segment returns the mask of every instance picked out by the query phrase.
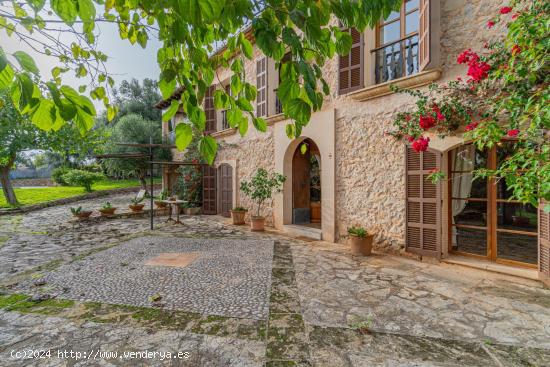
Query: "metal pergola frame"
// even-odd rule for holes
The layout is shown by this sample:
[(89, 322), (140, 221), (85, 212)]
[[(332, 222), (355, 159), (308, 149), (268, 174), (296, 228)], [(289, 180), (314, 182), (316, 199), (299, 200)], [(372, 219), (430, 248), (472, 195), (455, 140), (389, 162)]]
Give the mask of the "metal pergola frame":
[(154, 189), (153, 172), (155, 164), (164, 165), (191, 166), (204, 166), (204, 163), (198, 163), (179, 161), (154, 161), (153, 148), (165, 148), (172, 149), (177, 147), (172, 144), (156, 144), (152, 143), (152, 136), (150, 139), (150, 143), (117, 143), (118, 146), (123, 146), (141, 148), (149, 148), (149, 154), (135, 153), (117, 153), (98, 155), (94, 158), (101, 159), (122, 159), (120, 158), (139, 159), (148, 158), (150, 182), (150, 229), (154, 230), (154, 211), (153, 213), (154, 200), (153, 193)]

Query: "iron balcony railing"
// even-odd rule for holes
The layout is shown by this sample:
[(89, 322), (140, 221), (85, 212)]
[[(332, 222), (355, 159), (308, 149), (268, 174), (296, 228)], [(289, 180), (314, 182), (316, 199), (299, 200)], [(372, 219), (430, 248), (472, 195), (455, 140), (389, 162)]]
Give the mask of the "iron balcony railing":
[(278, 89), (274, 89), (275, 95), (275, 114), (279, 114), (283, 113), (283, 111), (282, 104), (277, 95), (277, 93)]
[(414, 34), (406, 38), (382, 46), (370, 51), (375, 54), (375, 71), (376, 83), (382, 83), (391, 80), (414, 74), (418, 72), (418, 35)]

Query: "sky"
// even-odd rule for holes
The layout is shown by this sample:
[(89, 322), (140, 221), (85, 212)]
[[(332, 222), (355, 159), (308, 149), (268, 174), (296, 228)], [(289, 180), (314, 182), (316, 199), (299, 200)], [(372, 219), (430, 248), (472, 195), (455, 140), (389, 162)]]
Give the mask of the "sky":
[[(98, 45), (98, 49), (108, 56), (108, 60), (106, 63), (107, 69), (117, 85), (123, 80), (127, 80), (135, 78), (141, 81), (145, 78), (149, 78), (157, 80), (160, 72), (156, 59), (157, 50), (161, 47), (161, 43), (157, 40), (149, 40), (146, 49), (142, 49), (138, 44), (132, 45), (126, 40), (120, 40), (118, 32), (118, 28), (115, 24), (98, 23), (95, 27), (99, 30)], [(17, 36), (7, 37), (3, 30), (0, 34), (0, 45), (8, 55), (18, 50), (25, 51), (33, 57), (40, 70), (43, 80), (49, 80), (51, 77), (51, 69), (57, 65), (56, 58), (43, 55), (34, 51), (28, 46), (19, 42)], [(72, 71), (63, 74), (63, 83), (76, 88), (82, 84), (86, 84), (85, 78), (79, 79), (75, 77)], [(95, 105), (98, 110), (104, 110), (102, 102), (94, 101)], [(13, 57), (9, 60), (14, 61)], [(70, 41), (69, 38), (64, 41)]]

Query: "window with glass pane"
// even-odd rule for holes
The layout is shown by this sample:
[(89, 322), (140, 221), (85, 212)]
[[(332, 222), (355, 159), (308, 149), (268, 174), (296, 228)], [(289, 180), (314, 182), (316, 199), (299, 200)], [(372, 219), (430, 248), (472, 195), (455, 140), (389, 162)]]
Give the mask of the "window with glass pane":
[(419, 0), (409, 0), (404, 2), (399, 12), (393, 12), (378, 26), (377, 48), (371, 51), (375, 53), (376, 67), (376, 82), (380, 83), (406, 76), (418, 72), (418, 39), (419, 17)]
[(522, 266), (532, 267), (537, 264), (537, 240), (538, 218), (537, 208), (529, 204), (524, 204), (512, 198), (512, 191), (504, 180), (494, 177), (487, 179), (474, 179), (473, 171), (482, 168), (493, 170), (516, 150), (518, 142), (510, 141), (505, 141), (486, 151), (479, 151), (472, 145), (465, 145), (453, 150), (449, 155), (450, 178), (449, 187), (451, 196), (449, 202), (451, 213), (450, 233), (451, 249), (460, 253), (471, 254), (488, 257), (491, 261), (510, 263), (517, 263)]

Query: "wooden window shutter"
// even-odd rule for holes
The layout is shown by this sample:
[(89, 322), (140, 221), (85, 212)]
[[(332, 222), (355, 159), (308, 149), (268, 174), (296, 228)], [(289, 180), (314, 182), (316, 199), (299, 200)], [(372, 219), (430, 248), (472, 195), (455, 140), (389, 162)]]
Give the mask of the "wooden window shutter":
[(214, 86), (210, 86), (207, 91), (205, 97), (204, 107), (206, 116), (206, 120), (205, 133), (211, 133), (217, 131), (216, 116), (216, 110), (214, 106), (214, 100), (213, 96), (215, 88)]
[(352, 40), (352, 46), (349, 54), (344, 56), (339, 56), (339, 70), (338, 74), (339, 78), (339, 94), (344, 94), (363, 88), (364, 84), (364, 38), (363, 33), (359, 32), (354, 28), (342, 30), (351, 34)]
[(213, 215), (217, 214), (217, 195), (216, 184), (217, 186), (216, 174), (217, 172), (215, 168), (210, 166), (203, 166), (202, 172), (203, 174), (202, 186), (203, 206), (202, 210), (203, 214)]
[(441, 154), (438, 152), (430, 150), (418, 153), (408, 146), (406, 148), (406, 250), (410, 252), (425, 256), (441, 258), (441, 188), (439, 183), (434, 184), (426, 179), (432, 169), (440, 169)]
[(264, 57), (256, 61), (256, 70), (257, 92), (257, 105), (256, 114), (259, 118), (267, 115), (267, 59), (268, 58)]
[(420, 71), (424, 70), (430, 61), (430, 0), (420, 0), (419, 12), (419, 46), (418, 50), (419, 64), (419, 69)]
[(546, 213), (543, 206), (548, 205), (548, 202), (541, 200), (539, 204), (538, 213), (538, 247), (539, 253), (538, 257), (539, 267), (539, 277), (544, 280), (550, 280), (550, 213)]

